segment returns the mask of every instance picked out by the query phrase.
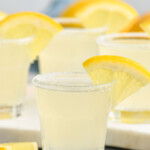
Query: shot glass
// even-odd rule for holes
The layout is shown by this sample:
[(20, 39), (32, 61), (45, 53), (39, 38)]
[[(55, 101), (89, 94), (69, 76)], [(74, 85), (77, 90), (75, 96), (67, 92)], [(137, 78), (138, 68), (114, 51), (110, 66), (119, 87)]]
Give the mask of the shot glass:
[(113, 84), (113, 82), (103, 85), (93, 85), (91, 80), (89, 76), (85, 73), (78, 73), (68, 72), (62, 73), (57, 72), (48, 74), (38, 75), (34, 77), (32, 81), (36, 89), (37, 104), (39, 112), (41, 123), (41, 128), (43, 148), (45, 150), (92, 150), (104, 150), (105, 140), (106, 136), (107, 118), (111, 105), (111, 99)]
[(26, 37), (28, 38), (18, 39), (0, 39), (0, 53), (1, 51), (0, 60), (0, 119), (5, 118), (12, 118), (20, 115), (22, 110), (23, 100), (25, 99), (26, 91), (26, 85), (28, 73), (28, 71), (30, 64), (29, 54), (28, 52), (30, 51), (31, 45), (33, 38), (31, 37)]
[(96, 38), (101, 35), (105, 34), (106, 30), (106, 28), (88, 29), (73, 27), (73, 25), (78, 23), (75, 19), (71, 18), (68, 19), (64, 18), (62, 19), (57, 19), (57, 22), (62, 23), (60, 24), (68, 26), (66, 25), (72, 26), (72, 28), (63, 28), (65, 29), (54, 37), (49, 45), (45, 50), (41, 52), (39, 59), (39, 69), (41, 73), (58, 72), (70, 71), (79, 72), (84, 71), (84, 69), (81, 64), (82, 64), (82, 62), (89, 58), (93, 56), (99, 55), (98, 47), (96, 43)]
[[(114, 34), (98, 37), (97, 42), (99, 46), (100, 54), (103, 55), (114, 55), (126, 57), (131, 59), (139, 63), (145, 67), (150, 71), (150, 37), (145, 33), (117, 33), (119, 34)], [(146, 123), (150, 122), (150, 86), (148, 85), (126, 99), (121, 103), (119, 104), (113, 104), (116, 105), (112, 118), (112, 119), (123, 122), (128, 123)]]

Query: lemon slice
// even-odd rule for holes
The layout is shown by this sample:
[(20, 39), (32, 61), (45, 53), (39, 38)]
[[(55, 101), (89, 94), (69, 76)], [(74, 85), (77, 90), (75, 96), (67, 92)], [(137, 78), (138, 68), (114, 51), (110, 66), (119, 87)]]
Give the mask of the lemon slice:
[(0, 21), (7, 17), (8, 15), (5, 13), (0, 11)]
[(144, 67), (130, 59), (118, 56), (104, 55), (100, 56), (96, 56), (89, 59), (84, 62), (83, 65), (87, 72), (88, 72), (94, 83), (95, 84), (104, 84), (109, 82), (113, 80), (117, 80), (116, 81), (113, 93), (113, 98), (114, 102), (113, 102), (115, 106), (125, 99), (126, 98), (131, 95), (142, 87), (146, 85), (150, 82), (150, 74)]
[(41, 51), (44, 50), (49, 43), (53, 36), (62, 30), (62, 27), (52, 19), (49, 17), (45, 15), (39, 13), (31, 12), (21, 12), (19, 13), (18, 13), (10, 15), (4, 19), (0, 22), (0, 36), (4, 37), (9, 39), (22, 38), (29, 36), (33, 36), (34, 38), (34, 40), (32, 46), (33, 46), (31, 51), (29, 53), (31, 57), (31, 60), (34, 60)]
[(63, 17), (76, 17), (76, 12), (81, 9), (85, 6), (90, 4), (91, 3), (95, 2), (96, 1), (101, 1), (99, 0), (91, 0), (93, 1), (89, 0), (78, 0), (72, 3), (64, 10), (60, 16)]
[(139, 17), (139, 18), (132, 28), (128, 31), (133, 32), (143, 32), (142, 28), (140, 27), (140, 23), (141, 24), (147, 21), (150, 21), (150, 12), (149, 12), (147, 13), (146, 13)]
[(137, 12), (134, 8), (122, 1), (116, 0), (99, 0), (101, 1), (96, 1), (93, 3), (91, 3), (80, 9), (76, 14), (76, 15), (81, 21), (84, 27), (89, 28), (95, 28), (102, 27), (106, 26), (108, 30), (108, 33), (120, 32), (124, 32), (129, 30), (134, 24), (136, 21), (138, 17), (138, 13)]
[(83, 9), (83, 7), (85, 7), (87, 5), (91, 5), (93, 3), (101, 1), (106, 1), (104, 0), (78, 0), (72, 3), (61, 13), (60, 17), (76, 17), (76, 13), (81, 9)]
[[(99, 0), (78, 0), (72, 3), (64, 10), (60, 16), (60, 17), (67, 18), (74, 18), (74, 19), (76, 18), (76, 14), (78, 11), (79, 10), (84, 8), (82, 7), (86, 7), (85, 6), (90, 4), (91, 3), (95, 2), (96, 1), (101, 1)], [(83, 28), (83, 26), (80, 21), (80, 20), (77, 22), (72, 23), (74, 24), (67, 24), (67, 26), (66, 25), (66, 23), (64, 27), (77, 27)]]
[(0, 150), (12, 150), (11, 147), (5, 146), (0, 146)]
[(25, 142), (23, 143), (8, 143), (0, 144), (1, 148), (2, 147), (10, 148), (9, 147), (11, 148), (7, 150), (38, 150), (37, 144), (33, 142)]
[(144, 31), (150, 35), (150, 20), (148, 20), (140, 24), (140, 26)]

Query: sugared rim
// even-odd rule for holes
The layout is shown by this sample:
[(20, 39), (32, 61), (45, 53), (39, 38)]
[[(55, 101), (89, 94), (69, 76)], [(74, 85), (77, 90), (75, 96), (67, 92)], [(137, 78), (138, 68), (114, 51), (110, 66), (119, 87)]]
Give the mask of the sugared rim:
[(23, 44), (27, 44), (34, 40), (34, 35), (31, 36), (22, 38), (9, 39), (1, 37), (0, 38), (0, 43), (5, 43), (3, 44), (8, 43), (12, 43)]
[[(133, 47), (137, 47), (137, 46), (142, 48), (143, 47), (150, 47), (150, 36), (146, 33), (142, 32), (131, 32), (129, 33), (117, 33), (113, 34), (105, 35), (98, 37), (96, 41), (97, 43), (97, 44), (109, 47), (123, 47), (127, 48), (129, 47), (130, 51), (132, 47), (135, 48)], [(122, 43), (118, 42), (117, 44), (117, 41), (113, 42), (113, 38), (114, 40), (115, 38), (117, 39), (121, 38), (119, 39), (124, 38), (129, 40), (131, 39), (132, 41), (135, 37), (135, 39), (137, 38), (141, 39), (139, 38), (143, 38), (143, 41), (145, 37), (146, 38), (149, 40), (149, 42), (145, 43), (141, 43), (139, 42), (138, 44), (138, 41), (135, 45), (135, 43)]]
[(105, 91), (109, 90), (112, 86), (114, 82), (114, 81), (111, 82), (106, 84), (98, 85), (94, 85), (93, 86), (92, 81), (87, 73), (73, 72), (52, 72), (54, 73), (44, 74), (38, 75), (33, 78), (32, 83), (37, 87), (50, 90), (65, 91), (78, 92), (95, 91)]

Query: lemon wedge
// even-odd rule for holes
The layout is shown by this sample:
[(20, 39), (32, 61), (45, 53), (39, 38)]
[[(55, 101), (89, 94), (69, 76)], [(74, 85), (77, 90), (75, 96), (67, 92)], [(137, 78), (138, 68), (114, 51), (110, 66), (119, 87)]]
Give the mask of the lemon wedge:
[(140, 26), (144, 31), (150, 35), (150, 20), (148, 20), (140, 24)]
[[(77, 19), (75, 15), (77, 11), (81, 8), (83, 8), (87, 3), (91, 3), (92, 1), (96, 1), (94, 0), (90, 1), (92, 0), (78, 0), (72, 3), (61, 13), (60, 18), (65, 18), (65, 19), (69, 18), (68, 19), (70, 18), (71, 20), (73, 19)], [(66, 24), (63, 24), (63, 27), (72, 27), (79, 28), (83, 28), (83, 27), (79, 19), (77, 20), (79, 21), (75, 22)]]
[(38, 150), (37, 144), (33, 142), (25, 142), (23, 143), (8, 143), (0, 144), (1, 147), (5, 147), (7, 149), (0, 149), (1, 150)]
[(87, 5), (89, 5), (89, 4), (94, 2), (97, 1), (102, 1), (100, 0), (78, 0), (72, 3), (64, 10), (60, 16), (63, 17), (76, 17), (76, 12), (81, 9)]
[(37, 57), (39, 53), (47, 47), (50, 41), (53, 37), (56, 34), (62, 30), (62, 26), (55, 22), (54, 20), (47, 16), (43, 14), (32, 12), (21, 12), (17, 13), (10, 15), (4, 19), (0, 22), (0, 36), (4, 37), (8, 39), (25, 38), (23, 37), (33, 36), (34, 38), (31, 51), (29, 53), (32, 61)]
[(143, 30), (140, 26), (140, 24), (141, 24), (147, 21), (150, 21), (150, 12), (146, 13), (139, 17), (140, 18), (136, 21), (138, 22), (135, 22), (134, 26), (128, 31), (132, 32), (143, 32)]
[(114, 107), (124, 100), (126, 98), (131, 95), (137, 91), (142, 87), (143, 87), (149, 83), (150, 81), (150, 73), (141, 65), (130, 59), (118, 56), (104, 55), (100, 56), (96, 56), (89, 59), (84, 62), (83, 65), (86, 70), (90, 76), (93, 81), (94, 84), (104, 84), (114, 80), (116, 81), (113, 93), (113, 101)]
[(79, 18), (83, 26), (87, 28), (92, 28), (107, 27), (108, 33), (120, 32), (124, 32), (129, 30), (134, 24), (138, 18), (138, 14), (136, 10), (134, 8), (122, 1), (116, 0), (99, 0), (101, 1), (96, 1), (92, 3), (87, 4), (87, 5), (76, 12), (76, 17)]
[(0, 21), (7, 17), (8, 15), (5, 13), (0, 11)]
[(0, 146), (0, 150), (12, 150), (11, 147), (5, 146)]

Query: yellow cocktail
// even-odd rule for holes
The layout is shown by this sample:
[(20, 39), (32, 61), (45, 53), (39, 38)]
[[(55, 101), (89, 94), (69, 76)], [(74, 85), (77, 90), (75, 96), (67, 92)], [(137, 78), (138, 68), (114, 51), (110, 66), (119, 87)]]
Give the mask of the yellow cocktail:
[[(149, 36), (145, 33), (123, 33), (121, 34), (116, 34), (108, 35), (98, 38), (97, 42), (98, 42), (101, 56), (102, 55), (110, 55), (123, 56), (131, 59), (139, 63), (145, 67), (150, 71), (150, 40)], [(149, 122), (150, 120), (149, 118), (150, 114), (150, 95), (149, 90), (150, 92), (150, 87), (148, 84), (147, 86), (141, 89), (140, 91), (129, 97), (124, 101), (117, 106), (114, 112), (115, 118), (115, 119), (124, 121), (122, 122), (134, 123)]]
[(112, 82), (107, 84), (101, 85), (93, 85), (91, 80), (87, 74), (81, 73), (49, 73), (51, 74), (38, 75), (33, 79), (33, 83), (36, 87), (37, 103), (39, 111), (41, 123), (42, 136), (43, 144), (43, 148), (47, 150), (50, 149), (57, 150), (59, 149), (64, 150), (68, 149), (77, 150), (81, 150), (85, 149), (92, 150), (98, 149), (100, 150), (104, 150), (105, 141), (106, 133), (107, 117), (110, 109), (111, 104)]
[[(98, 49), (98, 47), (96, 43), (96, 38), (100, 35), (104, 34), (107, 28), (91, 29), (76, 28), (72, 27), (74, 28), (66, 28), (61, 32), (54, 37), (48, 47), (41, 53), (39, 58), (40, 72), (43, 73), (53, 72), (66, 71), (84, 71), (84, 69), (81, 64), (82, 64), (82, 62), (91, 57), (99, 54)], [(61, 23), (63, 24), (68, 22), (68, 25), (70, 22), (74, 22), (74, 19), (61, 19)]]
[(28, 69), (31, 63), (35, 60), (38, 55), (49, 43), (55, 34), (62, 30), (61, 26), (48, 16), (39, 13), (31, 12), (21, 12), (19, 13), (11, 14), (0, 22), (0, 50), (1, 54), (0, 59), (0, 118), (14, 117), (20, 115), (23, 99), (25, 98), (26, 84), (28, 72)]
[(1, 39), (0, 42), (0, 50), (1, 54), (0, 59), (0, 117), (8, 117), (10, 114), (10, 118), (15, 116), (20, 115), (20, 113), (23, 101), (25, 99), (26, 89), (26, 85), (28, 73), (30, 62), (28, 51), (30, 51), (33, 38), (34, 37), (27, 37), (29, 38), (19, 39), (10, 39), (12, 40), (6, 39)]

